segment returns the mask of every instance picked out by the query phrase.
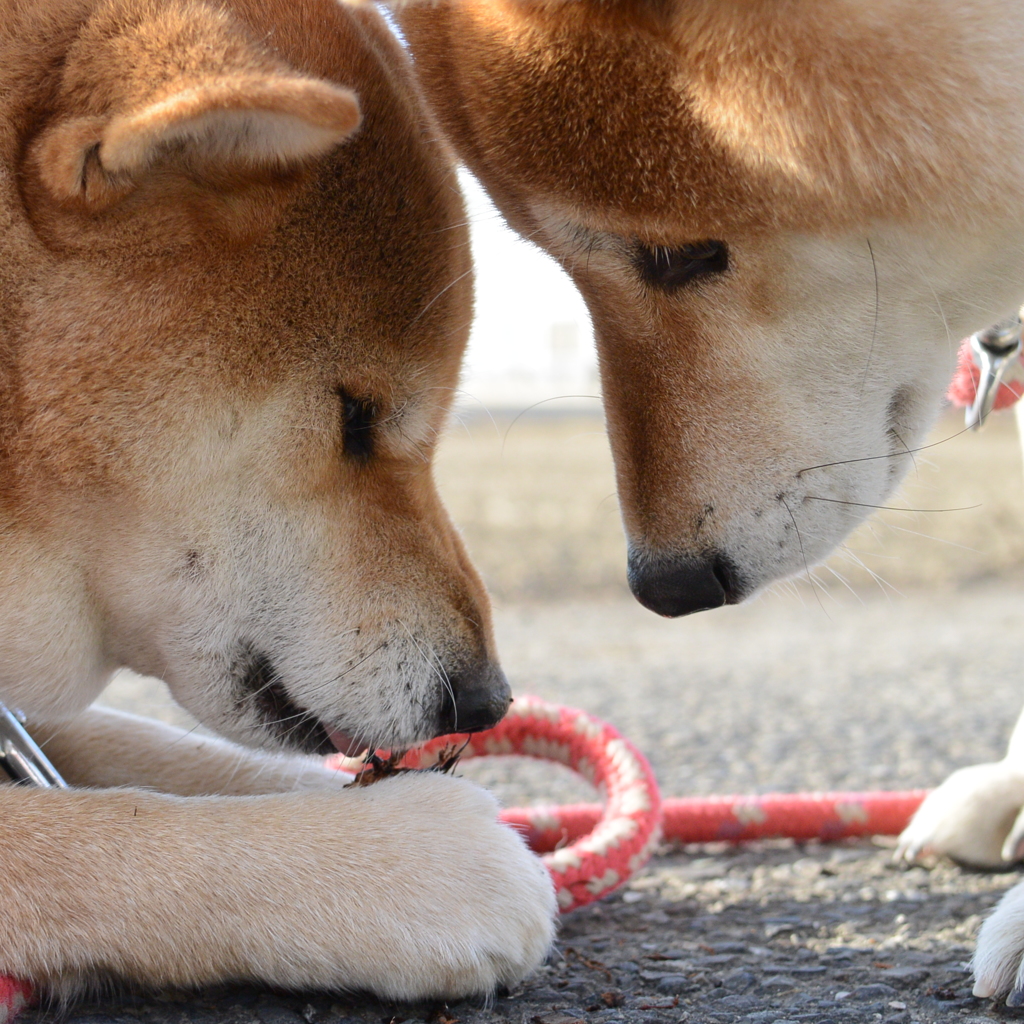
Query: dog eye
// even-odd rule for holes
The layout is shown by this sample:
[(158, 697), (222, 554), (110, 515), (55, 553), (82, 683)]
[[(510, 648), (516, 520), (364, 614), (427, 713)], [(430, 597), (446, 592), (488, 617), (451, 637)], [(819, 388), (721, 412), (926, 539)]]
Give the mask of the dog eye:
[(342, 402), (342, 423), (344, 450), (346, 455), (360, 462), (367, 462), (373, 454), (373, 429), (376, 416), (376, 408), (370, 399), (353, 397), (342, 390), (339, 394)]
[(651, 246), (637, 243), (634, 260), (638, 274), (647, 285), (663, 291), (671, 292), (703, 276), (724, 272), (729, 267), (728, 248), (724, 242), (713, 240), (705, 240), (677, 247)]

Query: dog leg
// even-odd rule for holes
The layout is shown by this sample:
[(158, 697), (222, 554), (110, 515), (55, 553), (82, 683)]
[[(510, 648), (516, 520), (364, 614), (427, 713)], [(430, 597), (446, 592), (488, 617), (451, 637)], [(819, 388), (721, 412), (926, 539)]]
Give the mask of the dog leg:
[(148, 986), (198, 986), (236, 978), (292, 989), (365, 989), (387, 998), (452, 998), (492, 992), (499, 985), (513, 985), (541, 963), (552, 941), (555, 900), (548, 873), (515, 832), (497, 822), (494, 799), (468, 781), (419, 772), (342, 792), (239, 797), (178, 798), (141, 790), (39, 790), (0, 786), (4, 870), (0, 883), (0, 973), (32, 979), (43, 991), (63, 997), (106, 977)]
[(228, 795), (254, 795), (339, 787), (352, 780), (348, 774), (325, 769), (317, 758), (266, 753), (250, 750), (224, 740), (195, 734), (163, 723), (106, 708), (93, 706), (72, 721), (33, 729), (36, 739), (70, 785), (106, 788), (132, 784), (182, 796)]
[(981, 867), (1001, 867), (1020, 858), (1024, 849), (1024, 714), (1022, 713), (1011, 736), (1006, 757), (1000, 762), (970, 766), (954, 772), (926, 798), (900, 837), (895, 856), (897, 860), (912, 861), (925, 852), (944, 854), (964, 863)]

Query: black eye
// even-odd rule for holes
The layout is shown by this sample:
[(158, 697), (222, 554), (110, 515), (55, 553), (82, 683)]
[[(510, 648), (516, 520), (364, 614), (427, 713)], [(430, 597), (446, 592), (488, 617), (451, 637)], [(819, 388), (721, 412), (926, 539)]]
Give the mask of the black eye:
[(364, 398), (356, 398), (341, 390), (339, 394), (342, 404), (342, 422), (344, 449), (346, 455), (360, 462), (367, 462), (373, 454), (373, 429), (377, 411), (371, 400)]
[(639, 276), (648, 285), (663, 291), (671, 292), (702, 276), (723, 272), (729, 267), (728, 248), (724, 242), (713, 240), (706, 240), (675, 247), (650, 246), (637, 242), (633, 259)]

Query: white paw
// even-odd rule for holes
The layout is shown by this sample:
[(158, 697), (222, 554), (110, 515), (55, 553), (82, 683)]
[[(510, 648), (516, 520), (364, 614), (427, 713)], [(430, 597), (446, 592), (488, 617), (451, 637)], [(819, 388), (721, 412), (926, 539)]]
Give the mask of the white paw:
[(497, 803), (488, 793), (468, 781), (430, 773), (399, 776), (350, 793), (385, 813), (393, 827), (392, 835), (385, 840), (377, 864), (367, 862), (367, 874), (376, 870), (387, 895), (364, 922), (368, 953), (364, 971), (349, 971), (348, 985), (364, 986), (383, 996), (397, 999), (450, 998), (491, 993), (500, 986), (513, 986), (543, 963), (554, 938), (557, 909), (551, 877), (539, 858), (530, 852), (517, 832), (497, 821)]
[(982, 926), (978, 938), (976, 951), (972, 963), (975, 978), (974, 995), (983, 998), (1007, 995), (1007, 1005), (1014, 1006), (1024, 1005), (1024, 882), (1009, 890)]
[(1000, 867), (1024, 856), (1024, 771), (1003, 761), (998, 763), (976, 765), (956, 771), (927, 797), (899, 838), (895, 859), (912, 861), (923, 853), (944, 854), (964, 863), (982, 867)]

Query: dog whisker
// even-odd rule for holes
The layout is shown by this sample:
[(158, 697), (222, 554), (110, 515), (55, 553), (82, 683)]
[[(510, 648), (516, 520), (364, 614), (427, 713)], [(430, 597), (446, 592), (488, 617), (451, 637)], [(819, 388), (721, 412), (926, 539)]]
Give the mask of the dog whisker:
[(903, 508), (853, 501), (842, 499), (822, 497), (811, 495), (805, 495), (803, 500), (810, 500), (894, 512), (919, 513), (939, 513), (968, 511), (980, 508), (980, 504), (961, 507), (931, 509)]
[(857, 592), (844, 575), (839, 572), (834, 566), (826, 563), (824, 568), (832, 574), (839, 583), (857, 599), (860, 604), (864, 604), (863, 598)]
[(504, 456), (505, 445), (512, 429), (521, 418), (529, 412), (541, 405), (554, 401), (570, 399), (592, 399), (597, 401), (601, 401), (600, 396), (587, 394), (564, 394), (543, 399), (533, 403), (518, 412), (506, 429), (502, 443), (501, 455)]
[[(453, 711), (453, 717), (457, 732), (457, 725), (458, 711), (455, 692), (448, 675), (440, 659), (428, 641), (417, 638), (404, 621), (398, 620), (408, 634), (410, 639), (420, 653), (428, 667), (433, 671), (441, 683), (443, 689), (452, 703)], [(428, 650), (425, 655), (423, 647)]]
[(944, 545), (974, 554), (980, 554), (980, 549), (971, 546), (958, 543), (947, 538), (938, 537), (934, 535), (909, 529), (909, 528), (890, 523), (883, 524), (890, 530), (894, 532), (898, 532), (928, 540), (938, 544)]
[(915, 476), (919, 478), (919, 467), (914, 453), (909, 447), (896, 429), (890, 426), (889, 431), (900, 443), (903, 447), (906, 454), (910, 456), (914, 468)]
[(877, 264), (870, 238), (865, 240), (871, 260), (874, 283), (874, 311), (872, 335), (861, 385), (862, 396), (866, 386), (876, 345), (879, 315), (879, 281)]
[(795, 475), (798, 479), (805, 473), (816, 470), (839, 466), (899, 457), (912, 456), (917, 453), (933, 448), (952, 440), (967, 432), (969, 428), (965, 427), (953, 434), (934, 442), (912, 449), (908, 449), (904, 452), (898, 452), (854, 458), (814, 465), (800, 469)]
[(878, 585), (880, 590), (889, 597), (891, 592), (899, 596), (903, 596), (901, 591), (883, 577), (870, 568), (857, 554), (844, 545), (839, 550), (841, 554), (868, 574), (873, 581)]
[(447, 285), (438, 291), (413, 318), (408, 327), (410, 327), (421, 319), (440, 298), (461, 281), (473, 274), (473, 269), (471, 268), (459, 275)]
[(800, 529), (795, 517), (788, 503), (782, 495), (779, 500), (786, 509), (795, 528), (799, 548), (803, 562), (805, 571), (808, 577), (812, 582), (812, 588), (820, 608), (827, 618), (829, 617), (822, 603), (813, 579), (806, 556)]

